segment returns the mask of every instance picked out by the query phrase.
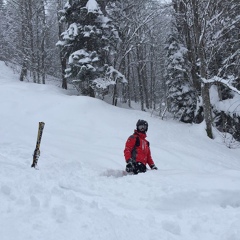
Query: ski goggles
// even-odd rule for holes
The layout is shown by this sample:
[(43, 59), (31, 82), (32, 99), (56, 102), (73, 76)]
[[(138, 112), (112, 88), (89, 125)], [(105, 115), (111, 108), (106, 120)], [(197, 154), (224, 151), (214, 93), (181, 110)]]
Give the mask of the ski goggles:
[(139, 125), (138, 128), (140, 131), (146, 131), (147, 127), (146, 125)]

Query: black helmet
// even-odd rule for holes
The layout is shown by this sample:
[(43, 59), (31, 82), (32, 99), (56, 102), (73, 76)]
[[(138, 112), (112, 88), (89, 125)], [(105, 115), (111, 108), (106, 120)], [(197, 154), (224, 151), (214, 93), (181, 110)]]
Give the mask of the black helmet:
[[(137, 131), (143, 132), (147, 132), (148, 128), (148, 122), (144, 120), (141, 120), (139, 119), (136, 125)], [(141, 126), (145, 126), (141, 128), (138, 127)]]

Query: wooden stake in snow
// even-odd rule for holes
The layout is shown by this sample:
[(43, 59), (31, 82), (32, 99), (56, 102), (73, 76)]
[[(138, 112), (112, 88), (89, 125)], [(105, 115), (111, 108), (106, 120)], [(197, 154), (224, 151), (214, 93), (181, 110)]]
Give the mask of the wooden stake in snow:
[(43, 122), (39, 122), (38, 133), (36, 147), (34, 151), (33, 158), (33, 162), (31, 166), (32, 167), (36, 168), (40, 154), (40, 145), (43, 131), (45, 123)]

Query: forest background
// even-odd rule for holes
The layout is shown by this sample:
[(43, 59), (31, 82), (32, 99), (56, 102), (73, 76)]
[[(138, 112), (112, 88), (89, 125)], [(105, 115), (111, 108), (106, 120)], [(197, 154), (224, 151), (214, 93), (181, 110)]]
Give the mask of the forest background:
[(226, 136), (226, 146), (231, 147), (237, 146), (240, 139), (240, 28), (240, 4), (238, 0), (174, 0), (165, 2), (152, 0), (7, 0), (0, 0), (0, 60), (12, 67), (14, 71), (19, 71), (19, 81), (29, 81), (40, 84), (45, 84), (48, 77), (53, 76), (61, 82), (61, 87), (65, 89), (73, 85), (79, 94), (102, 99), (116, 106), (126, 103), (130, 108), (133, 103), (138, 103), (142, 111), (148, 111), (163, 118), (172, 118), (187, 123), (206, 123), (206, 133), (210, 138), (214, 138), (212, 127), (216, 128)]

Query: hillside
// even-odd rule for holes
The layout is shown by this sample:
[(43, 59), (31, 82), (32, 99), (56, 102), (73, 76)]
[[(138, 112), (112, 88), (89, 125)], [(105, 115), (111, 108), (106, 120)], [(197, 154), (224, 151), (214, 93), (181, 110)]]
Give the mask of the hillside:
[[(0, 61), (0, 203), (0, 240), (151, 240), (240, 240), (240, 149), (229, 149), (222, 142), (221, 136), (216, 132), (214, 140), (207, 139), (203, 125), (190, 125), (172, 121), (164, 121), (145, 112), (115, 107), (97, 99), (81, 96), (73, 96), (67, 91), (52, 85), (41, 85), (18, 81), (18, 77)], [(152, 156), (159, 170), (132, 176), (123, 176), (122, 171), (125, 167), (123, 152), (126, 139), (132, 134), (138, 119), (146, 119), (149, 124), (148, 139), (151, 144)], [(36, 142), (37, 130), (39, 121), (44, 121), (46, 125), (43, 133), (39, 163), (39, 170), (31, 169), (32, 157)]]

